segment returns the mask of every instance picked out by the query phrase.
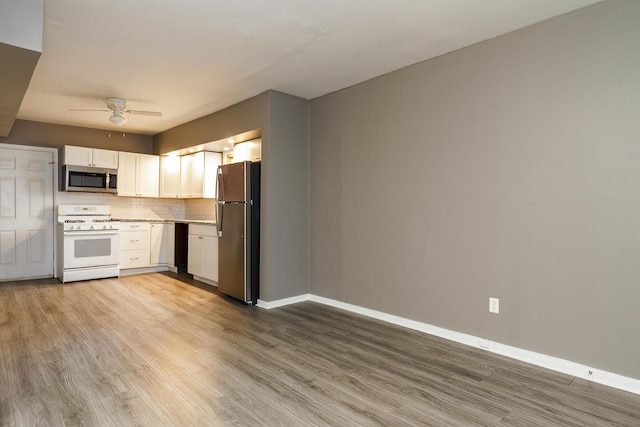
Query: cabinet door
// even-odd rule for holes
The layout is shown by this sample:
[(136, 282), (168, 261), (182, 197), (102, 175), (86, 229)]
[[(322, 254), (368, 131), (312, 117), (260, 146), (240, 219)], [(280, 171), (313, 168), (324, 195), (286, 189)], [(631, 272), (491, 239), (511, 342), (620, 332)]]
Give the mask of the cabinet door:
[(154, 265), (167, 264), (167, 228), (165, 224), (157, 223), (152, 223), (150, 230), (150, 264)]
[(202, 253), (202, 263), (203, 269), (202, 276), (216, 282), (218, 281), (218, 237), (204, 236), (202, 240), (203, 244)]
[(167, 264), (171, 267), (175, 267), (175, 223), (168, 223), (165, 225), (166, 245), (166, 260)]
[(205, 152), (204, 163), (204, 171), (203, 194), (203, 198), (216, 198), (217, 196), (216, 179), (218, 166), (222, 164), (222, 157), (221, 153), (209, 152)]
[(121, 152), (119, 154), (119, 162), (117, 186), (117, 194), (120, 196), (130, 196), (134, 197), (137, 196), (137, 156), (135, 153)]
[(81, 166), (92, 166), (92, 149), (84, 147), (70, 146), (64, 146), (64, 164), (70, 165)]
[(180, 197), (184, 198), (188, 198), (193, 197), (194, 187), (194, 176), (193, 172), (194, 164), (194, 155), (186, 155), (181, 157), (180, 186)]
[(203, 267), (202, 263), (203, 257), (203, 244), (204, 236), (189, 234), (188, 237), (188, 249), (187, 272), (196, 276), (203, 276)]
[(180, 194), (180, 169), (181, 171), (180, 163), (181, 161), (179, 156), (162, 156), (160, 159), (160, 197), (167, 198), (177, 198)]
[(204, 159), (204, 152), (200, 152), (193, 155), (192, 173), (193, 175), (192, 190), (191, 197), (198, 198), (203, 198), (204, 180), (204, 168), (205, 164)]
[(138, 192), (137, 192), (139, 196), (150, 197), (158, 197), (159, 191), (159, 157), (154, 155), (139, 154), (137, 163), (138, 169), (138, 180), (137, 184)]
[(93, 166), (102, 168), (111, 169), (118, 169), (118, 151), (98, 149), (93, 149)]

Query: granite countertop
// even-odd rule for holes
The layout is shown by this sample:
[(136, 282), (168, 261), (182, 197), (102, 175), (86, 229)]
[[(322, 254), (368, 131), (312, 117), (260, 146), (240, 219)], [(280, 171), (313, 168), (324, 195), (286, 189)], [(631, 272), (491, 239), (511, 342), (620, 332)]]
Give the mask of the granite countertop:
[(165, 219), (161, 218), (129, 218), (119, 217), (121, 218), (112, 217), (112, 221), (131, 222), (163, 222), (186, 223), (192, 223), (210, 225), (217, 225), (216, 221), (212, 220), (205, 220), (183, 219), (169, 218)]

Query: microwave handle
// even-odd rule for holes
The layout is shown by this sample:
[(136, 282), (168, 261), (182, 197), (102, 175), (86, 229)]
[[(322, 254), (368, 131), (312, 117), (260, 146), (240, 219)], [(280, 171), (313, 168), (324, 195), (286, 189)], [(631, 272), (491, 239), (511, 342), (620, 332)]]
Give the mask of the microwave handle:
[(108, 192), (109, 188), (110, 178), (109, 170), (106, 170), (105, 172), (106, 176), (105, 183), (105, 192)]

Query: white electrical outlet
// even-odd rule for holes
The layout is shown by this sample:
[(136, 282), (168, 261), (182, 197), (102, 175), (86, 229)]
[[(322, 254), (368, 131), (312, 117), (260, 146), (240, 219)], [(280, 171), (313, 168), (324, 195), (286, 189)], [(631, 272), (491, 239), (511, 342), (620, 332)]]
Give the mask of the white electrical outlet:
[(492, 313), (498, 314), (499, 312), (499, 299), (497, 298), (490, 297), (489, 300), (489, 311)]

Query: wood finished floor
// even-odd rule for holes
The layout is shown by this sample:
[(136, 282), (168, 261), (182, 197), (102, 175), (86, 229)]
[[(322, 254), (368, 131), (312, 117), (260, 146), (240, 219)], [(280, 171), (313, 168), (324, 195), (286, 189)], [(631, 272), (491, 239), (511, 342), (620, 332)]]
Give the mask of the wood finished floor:
[(599, 426), (640, 426), (640, 396), (592, 383), (311, 302), (270, 310), (243, 305), (208, 289), (181, 281), (167, 274), (152, 274), (64, 284), (51, 280), (0, 283), (0, 426), (215, 426), (219, 425), (314, 426), (422, 425)]

